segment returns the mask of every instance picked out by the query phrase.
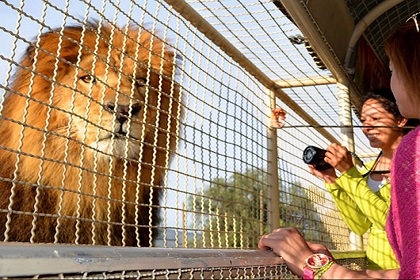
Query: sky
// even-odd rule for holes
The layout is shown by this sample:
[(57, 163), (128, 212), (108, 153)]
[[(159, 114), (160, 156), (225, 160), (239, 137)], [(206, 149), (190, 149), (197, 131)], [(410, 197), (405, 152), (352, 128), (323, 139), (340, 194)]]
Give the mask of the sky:
[[(181, 209), (188, 193), (200, 192), (215, 177), (228, 178), (234, 171), (244, 171), (248, 167), (266, 167), (266, 120), (269, 103), (266, 97), (267, 90), (241, 68), (218, 48), (208, 42), (204, 35), (196, 31), (189, 23), (182, 19), (176, 19), (172, 11), (168, 11), (166, 5), (160, 5), (159, 1), (73, 0), (51, 0), (47, 2), (40, 0), (9, 0), (0, 2), (0, 100), (14, 70), (9, 67), (18, 62), (28, 45), (28, 41), (33, 41), (41, 33), (61, 26), (84, 22), (88, 19), (104, 18), (121, 26), (125, 25), (131, 18), (141, 25), (156, 27), (168, 31), (168, 37), (177, 37), (176, 48), (185, 57), (184, 74), (180, 79), (185, 88), (185, 102), (188, 113), (184, 120), (183, 137), (178, 149), (178, 154), (169, 168), (179, 172), (169, 172), (167, 183), (169, 187), (165, 203), (172, 207)], [(226, 0), (219, 2), (230, 6), (224, 11), (215, 6), (207, 10), (196, 4), (203, 16), (215, 26), (245, 54), (254, 58), (255, 63), (269, 76), (286, 78), (314, 72), (314, 65), (304, 47), (287, 45), (282, 41), (285, 35), (296, 35), (297, 31), (287, 22), (274, 23), (267, 13), (253, 12), (252, 8), (259, 7), (256, 1), (246, 0), (248, 11), (244, 11), (238, 8), (235, 1)], [(281, 134), (284, 141), (279, 141), (280, 155), (288, 165), (286, 172), (302, 171), (301, 151), (308, 143), (313, 144), (317, 141), (323, 145), (328, 145), (313, 132), (285, 130)], [(308, 104), (318, 101), (314, 96), (326, 96), (324, 109), (335, 108), (334, 86), (314, 89), (297, 89), (288, 93), (303, 101), (308, 100)], [(182, 218), (178, 211), (168, 209), (166, 214), (168, 226), (180, 226)], [(288, 124), (302, 124), (300, 119), (289, 110)], [(321, 115), (321, 119), (329, 121), (335, 116)], [(269, 51), (270, 47), (282, 49), (282, 53)], [(229, 13), (237, 13), (236, 21), (232, 21)], [(285, 34), (280, 34), (279, 25), (285, 30)], [(203, 0), (202, 5), (212, 3)], [(255, 43), (247, 45), (247, 39)], [(305, 62), (302, 57), (310, 58)]]

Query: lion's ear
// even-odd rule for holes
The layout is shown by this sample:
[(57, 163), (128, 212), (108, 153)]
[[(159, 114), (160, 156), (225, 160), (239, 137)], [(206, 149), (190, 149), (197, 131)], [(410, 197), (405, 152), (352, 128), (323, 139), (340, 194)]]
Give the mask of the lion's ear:
[(30, 45), (26, 50), (24, 57), (24, 58), (21, 64), (28, 67), (32, 65), (34, 62), (34, 57), (35, 49), (34, 45)]
[[(38, 42), (34, 40), (27, 49), (21, 65), (32, 68), (36, 60), (37, 61), (43, 61), (44, 65), (48, 64), (50, 68), (55, 59), (57, 59), (53, 56), (56, 56), (59, 42), (59, 38), (57, 34), (49, 32), (41, 35)], [(40, 72), (39, 66), (42, 65), (37, 65), (37, 69), (34, 71)]]
[(81, 46), (76, 42), (79, 38), (66, 33), (60, 40), (60, 35), (58, 30), (53, 30), (55, 31), (48, 32), (41, 35), (38, 42), (32, 42), (30, 46), (26, 49), (26, 53), (25, 57), (22, 61), (22, 65), (27, 67), (33, 69), (35, 61), (42, 61), (42, 63), (37, 63), (34, 70), (50, 78), (53, 75), (54, 67), (57, 63), (58, 58), (58, 69), (66, 69), (66, 64), (76, 64), (78, 57), (78, 50)]

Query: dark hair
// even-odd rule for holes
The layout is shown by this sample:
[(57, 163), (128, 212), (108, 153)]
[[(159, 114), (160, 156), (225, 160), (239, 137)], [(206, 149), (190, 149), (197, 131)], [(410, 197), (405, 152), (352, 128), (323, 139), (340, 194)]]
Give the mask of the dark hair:
[(393, 64), (394, 68), (398, 69), (401, 81), (403, 82), (409, 94), (410, 98), (414, 101), (419, 101), (420, 99), (418, 92), (420, 84), (420, 34), (417, 30), (417, 18), (410, 18), (407, 22), (399, 26), (385, 42), (385, 51)]
[[(367, 94), (362, 101), (362, 106), (368, 100), (373, 99), (379, 102), (384, 109), (391, 114), (398, 120), (405, 118), (401, 114), (396, 103), (396, 100), (391, 90), (387, 88), (382, 89), (375, 89), (367, 93)], [(407, 119), (407, 123), (405, 125), (404, 134), (406, 134), (415, 127), (419, 125), (420, 121), (417, 119)]]

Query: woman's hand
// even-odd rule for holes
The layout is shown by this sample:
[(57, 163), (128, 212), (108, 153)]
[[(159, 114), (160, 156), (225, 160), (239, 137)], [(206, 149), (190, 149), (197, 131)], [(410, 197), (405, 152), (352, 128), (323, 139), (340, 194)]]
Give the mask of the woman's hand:
[(322, 179), (327, 183), (335, 183), (335, 180), (337, 177), (336, 173), (334, 168), (330, 168), (325, 170), (319, 170), (315, 168), (315, 165), (308, 164), (310, 165), (308, 165), (310, 173)]
[(278, 255), (282, 257), (291, 271), (297, 275), (302, 276), (303, 272), (303, 268), (305, 261), (307, 257), (314, 253), (309, 246), (316, 246), (313, 248), (321, 249), (321, 247), (326, 248), (321, 245), (309, 244), (307, 243), (302, 235), (296, 228), (290, 227), (286, 227), (284, 228), (280, 228), (275, 230), (271, 233), (261, 237), (258, 247), (263, 250), (267, 250), (271, 249)]
[(348, 150), (345, 147), (335, 143), (332, 143), (326, 150), (325, 156), (324, 160), (336, 169), (341, 173), (344, 173), (349, 169), (354, 166), (352, 157)]
[(325, 170), (317, 170), (314, 165), (308, 165), (310, 173), (322, 179), (327, 183), (334, 183), (337, 178), (335, 168), (341, 173), (345, 173), (349, 169), (354, 166), (352, 156), (345, 147), (335, 143), (332, 143), (326, 150), (324, 161), (328, 163), (333, 167)]
[[(303, 277), (303, 268), (309, 256), (315, 253), (322, 253), (332, 257), (330, 251), (323, 245), (306, 242), (303, 236), (296, 228), (290, 227), (283, 227), (275, 230), (271, 233), (261, 237), (258, 247), (262, 250), (272, 250), (278, 255), (282, 257), (290, 270), (298, 276)], [(386, 270), (368, 271), (354, 271), (335, 263), (323, 274), (326, 279), (368, 279), (372, 277), (377, 277), (381, 279), (389, 278), (394, 279), (398, 278), (398, 269), (392, 270)]]

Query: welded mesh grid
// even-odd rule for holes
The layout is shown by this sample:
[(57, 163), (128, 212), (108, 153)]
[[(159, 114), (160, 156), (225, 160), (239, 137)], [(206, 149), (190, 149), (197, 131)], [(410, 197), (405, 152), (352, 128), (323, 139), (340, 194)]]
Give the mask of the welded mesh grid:
[[(278, 153), (279, 176), (283, 182), (280, 186), (280, 200), (285, 207), (281, 207), (280, 217), (289, 217), (286, 224), (296, 226), (304, 233), (306, 238), (315, 242), (319, 242), (337, 250), (347, 250), (349, 245), (349, 232), (342, 220), (330, 195), (322, 187), (323, 181), (308, 173), (308, 169), (302, 162), (303, 150), (309, 145), (320, 147), (326, 147), (330, 144), (328, 140), (320, 138), (314, 128), (309, 127), (296, 113), (290, 112), (286, 119), (285, 126), (278, 131)], [(304, 110), (308, 112), (335, 138), (340, 142), (340, 124), (338, 111), (334, 108), (338, 108), (337, 91), (337, 85), (323, 85), (286, 89), (285, 92), (295, 100)], [(357, 153), (363, 155), (375, 154), (370, 147), (366, 146), (366, 140), (360, 128), (361, 124), (357, 117), (352, 113), (354, 128), (354, 140)], [(298, 197), (307, 197), (311, 203), (300, 201)], [(278, 99), (278, 104), (284, 107), (287, 111), (291, 111)], [(371, 161), (371, 157), (363, 158), (363, 162)], [(318, 105), (324, 109), (319, 110)], [(305, 191), (300, 190), (303, 186)]]
[[(420, 5), (419, 1), (413, 0), (406, 0), (399, 3), (392, 9), (389, 10), (382, 15), (369, 26), (364, 34), (377, 55), (381, 59), (383, 64), (386, 65), (387, 61), (386, 55), (382, 46), (384, 42), (394, 28), (408, 19), (412, 14), (416, 13), (420, 9)], [(346, 1), (350, 11), (355, 19), (357, 23), (375, 7), (383, 1), (378, 0), (362, 1)]]
[[(174, 66), (177, 54), (170, 51), (170, 45), (159, 40), (166, 40), (166, 33), (151, 37), (157, 26), (152, 24), (148, 30), (133, 28), (116, 29), (117, 15), (121, 10), (116, 9), (114, 20), (106, 22), (106, 16), (96, 23), (88, 24), (88, 11), (78, 28), (74, 27), (54, 29), (45, 23), (46, 17), (63, 16), (62, 26), (68, 26), (68, 7), (60, 7), (43, 2), (41, 21), (24, 12), (18, 14), (35, 23), (40, 23), (37, 43), (31, 45), (22, 64), (16, 67), (17, 74), (13, 83), (7, 78), (4, 88), (11, 93), (4, 95), (2, 128), (6, 130), (8, 125), (14, 137), (20, 136), (18, 143), (13, 143), (4, 136), (2, 143), (5, 163), (2, 171), (4, 194), (10, 197), (2, 199), (2, 233), (4, 241), (56, 242), (119, 245), (143, 245), (152, 244), (153, 227), (159, 222), (155, 211), (165, 174), (164, 168), (170, 161), (168, 154), (174, 152), (179, 126), (181, 98), (177, 89)], [(19, 11), (10, 3), (4, 3), (4, 10)], [(13, 106), (20, 107), (21, 115), (13, 113)], [(18, 20), (17, 27), (21, 30), (22, 21)], [(31, 174), (31, 167), (38, 170)], [(44, 137), (39, 137), (39, 132), (44, 133)], [(41, 3), (30, 2), (30, 6)], [(53, 9), (58, 13), (47, 13)], [(14, 164), (15, 171), (9, 171)], [(140, 42), (135, 44), (133, 38)]]
[(176, 269), (172, 269), (145, 271), (131, 271), (115, 272), (93, 273), (86, 273), (82, 275), (58, 275), (42, 277), (39, 279), (299, 279), (289, 271), (284, 263), (283, 265), (270, 265), (246, 267), (233, 267), (226, 268), (222, 267), (212, 268), (196, 268)]
[(323, 76), (329, 74), (317, 68), (305, 46), (303, 41), (298, 44), (291, 44), (295, 36), (302, 36), (302, 34), (293, 23), (291, 23), (271, 1), (220, 1), (216, 0), (212, 1), (196, 1), (192, 0), (187, 2), (197, 11), (214, 27), (262, 71), (274, 81)]
[[(266, 133), (270, 107), (266, 88), (225, 53), (163, 2), (155, 1), (71, 1), (0, 1), (2, 19), (0, 23), (2, 43), (0, 56), (2, 96), (10, 87), (10, 75), (19, 68), (19, 58), (28, 44), (39, 32), (70, 24), (83, 23), (86, 18), (98, 18), (120, 25), (133, 21), (137, 24), (163, 30), (163, 36), (171, 39), (168, 45), (182, 58), (177, 81), (181, 88), (184, 115), (180, 120), (181, 132), (176, 137), (175, 155), (164, 176), (160, 209), (161, 223), (153, 226), (159, 229), (159, 237), (155, 244), (162, 247), (225, 248), (255, 248), (260, 235), (269, 229), (267, 202), (269, 198), (267, 191), (267, 137)], [(318, 69), (304, 44), (292, 44), (288, 37), (299, 35), (299, 31), (277, 8), (271, 1), (187, 1), (190, 5), (262, 71), (274, 81), (286, 81), (330, 75), (328, 71)], [(288, 111), (285, 129), (278, 130), (279, 155), (278, 160), (282, 208), (281, 215), (283, 224), (299, 226), (311, 241), (317, 241), (338, 249), (347, 249), (348, 243), (347, 229), (337, 213), (334, 204), (322, 187), (322, 183), (309, 174), (301, 159), (302, 150), (310, 143), (323, 147), (329, 143), (278, 99), (276, 102)], [(339, 140), (339, 123), (337, 109), (337, 87), (333, 85), (284, 89), (288, 95)], [(356, 129), (356, 153), (371, 153), (360, 131)], [(93, 216), (88, 220), (97, 224), (109, 224), (108, 220)], [(92, 194), (79, 190), (80, 197)], [(3, 213), (11, 213), (7, 206), (2, 209)], [(83, 221), (78, 213), (72, 219)], [(123, 219), (116, 224), (124, 229)], [(3, 177), (0, 181), (7, 183), (11, 179)], [(146, 229), (152, 227), (152, 223), (145, 222)], [(85, 117), (74, 112), (74, 118)], [(131, 184), (132, 180), (125, 177), (126, 184)], [(4, 153), (7, 149), (2, 145), (0, 152)], [(123, 204), (124, 198), (116, 199)], [(87, 243), (94, 243), (91, 237)], [(30, 188), (36, 185), (26, 184)]]
[[(131, 271), (115, 271), (99, 273), (64, 274), (52, 275), (37, 275), (35, 279), (300, 279), (290, 271), (284, 263), (280, 265), (266, 265), (246, 267), (246, 266), (233, 267), (197, 268), (171, 269), (154, 269), (150, 271), (145, 270)], [(11, 276), (7, 279), (13, 279)]]
[[(11, 169), (0, 168), (0, 187), (8, 196), (0, 206), (3, 219), (1, 240), (14, 241), (12, 228), (19, 217), (30, 217), (19, 229), (28, 232), (23, 241), (36, 243), (43, 239), (41, 231), (52, 227), (55, 239), (43, 240), (48, 243), (63, 243), (60, 233), (72, 233), (65, 243), (126, 246), (196, 248), (255, 248), (261, 235), (269, 231), (271, 226), (270, 217), (275, 210), (268, 208), (270, 196), (269, 152), (267, 134), (270, 112), (270, 93), (265, 84), (265, 78), (249, 72), (231, 51), (210, 40), (190, 22), (163, 1), (84, 1), (80, 0), (54, 1), (0, 1), (0, 39), (0, 124), (13, 123), (17, 146), (10, 147), (0, 142), (0, 155), (10, 154)], [(331, 78), (329, 71), (319, 69), (307, 47), (299, 41), (300, 32), (278, 9), (271, 1), (185, 1), (271, 81), (287, 86), (283, 91), (339, 141), (340, 135), (336, 84), (288, 87), (300, 83), (300, 78), (312, 82), (320, 77)], [(302, 151), (308, 145), (327, 146), (330, 142), (278, 98), (275, 103), (288, 111), (284, 129), (277, 130), (279, 183), (280, 201), (280, 225), (296, 226), (302, 230), (308, 240), (325, 244), (332, 249), (349, 249), (348, 232), (322, 182), (310, 174), (302, 160)], [(115, 41), (105, 52), (126, 50), (125, 62), (115, 68), (107, 54), (103, 60), (98, 43), (91, 47), (92, 62), (85, 64), (81, 54), (84, 48), (79, 46), (71, 61), (66, 63), (84, 74), (80, 77), (74, 70), (69, 72), (70, 83), (61, 76), (57, 62), (47, 65), (54, 73), (48, 80), (53, 88), (46, 91), (48, 98), (41, 102), (41, 95), (33, 95), (38, 84), (29, 85), (29, 92), (12, 85), (18, 71), (24, 69), (20, 62), (28, 45), (34, 47), (39, 58), (45, 52), (41, 44), (30, 45), (41, 33), (56, 30), (61, 47), (66, 40), (62, 28), (70, 25), (85, 24), (91, 17), (114, 28), (129, 23), (146, 28), (165, 42), (139, 63), (140, 76), (130, 82), (125, 92), (123, 79), (134, 76), (123, 68), (136, 58), (124, 46), (132, 40), (123, 29), (120, 41)], [(48, 275), (36, 276), (42, 278), (144, 278), (148, 279), (173, 278), (259, 278), (263, 279), (293, 277), (284, 265), (226, 267), (222, 265), (212, 268), (189, 268), (144, 271), (121, 270), (114, 272)], [(81, 133), (81, 138), (76, 138), (69, 129), (57, 134), (51, 132), (57, 111), (72, 120), (72, 125), (83, 131), (93, 126), (95, 133), (106, 130), (113, 140), (107, 150), (95, 142), (88, 142), (89, 133)], [(155, 111), (158, 116), (148, 123), (148, 127), (160, 126), (159, 119), (171, 122), (175, 128), (160, 127), (147, 139), (136, 139), (134, 147), (129, 134), (136, 131), (135, 125), (145, 123), (137, 111), (137, 101), (142, 98), (141, 105)], [(24, 99), (21, 118), (11, 119), (6, 113), (5, 93)], [(34, 130), (26, 115), (36, 103), (46, 107), (47, 120)], [(65, 159), (57, 159), (45, 149), (51, 135), (64, 141)], [(26, 132), (32, 130), (43, 133), (42, 148), (35, 153), (28, 152)], [(41, 209), (44, 191), (58, 191), (61, 201), (55, 210)], [(82, 106), (71, 101), (67, 107), (52, 106), (65, 81), (69, 94), (62, 98), (74, 101), (82, 96)], [(356, 152), (361, 155), (372, 153), (360, 131), (355, 128)], [(14, 191), (13, 186), (32, 191), (33, 199), (23, 200), (32, 211), (16, 208), (22, 193)], [(56, 175), (61, 178), (58, 184), (45, 180), (48, 164), (57, 162), (61, 169)], [(94, 83), (102, 83), (104, 89), (115, 93), (118, 97), (111, 101), (95, 94)], [(34, 159), (35, 181), (24, 174), (30, 170), (22, 168), (24, 159)], [(29, 81), (43, 78), (29, 63)], [(158, 92), (156, 103), (135, 94), (143, 90), (146, 97)], [(85, 92), (77, 87), (77, 76), (90, 85)], [(76, 233), (59, 229), (63, 221), (69, 221)], [(119, 143), (120, 155), (113, 155), (117, 136), (123, 140)], [(152, 47), (147, 40), (138, 47), (147, 53)], [(176, 75), (162, 66), (177, 63)], [(95, 105), (99, 107), (98, 118), (89, 119)], [(128, 170), (133, 163), (140, 172), (133, 176)], [(121, 121), (127, 123), (121, 132), (113, 124)], [(75, 153), (68, 148), (78, 142), (82, 147)], [(162, 181), (153, 181), (153, 173), (162, 173)], [(153, 151), (147, 159), (141, 152), (149, 147)], [(77, 173), (76, 180), (67, 185), (71, 173)], [(100, 215), (101, 200), (105, 202), (104, 216)], [(101, 67), (105, 68), (105, 74), (92, 74)], [(174, 56), (166, 57), (166, 49), (173, 50)], [(110, 217), (115, 208), (119, 214), (116, 219)], [(111, 73), (116, 73), (116, 83), (112, 84)], [(140, 201), (140, 191), (145, 189), (144, 200)], [(151, 57), (160, 61), (151, 67)], [(353, 114), (354, 126), (361, 125)], [(145, 209), (139, 219), (137, 214), (138, 209)], [(113, 123), (106, 128), (106, 116)], [(66, 207), (74, 207), (75, 211), (65, 212)], [(121, 101), (126, 101), (124, 109), (118, 106)], [(165, 141), (155, 142), (162, 134)], [(152, 83), (152, 75), (157, 76), (156, 83)], [(165, 98), (169, 99), (169, 107), (165, 107)], [(128, 160), (134, 154), (142, 157)], [(94, 36), (96, 43), (103, 37)], [(135, 198), (130, 198), (133, 188)], [(169, 111), (171, 118), (164, 118)]]

